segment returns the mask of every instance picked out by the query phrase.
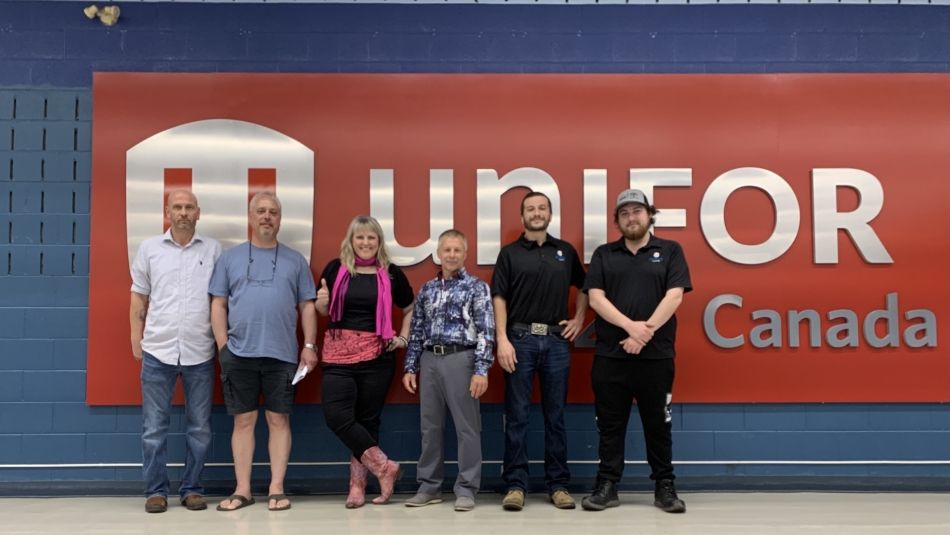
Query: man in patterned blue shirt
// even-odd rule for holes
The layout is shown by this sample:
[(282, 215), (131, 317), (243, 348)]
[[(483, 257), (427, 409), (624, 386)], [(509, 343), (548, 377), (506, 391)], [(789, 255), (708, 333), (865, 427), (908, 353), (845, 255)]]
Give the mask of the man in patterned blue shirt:
[(406, 501), (406, 506), (417, 507), (442, 502), (443, 462), (443, 436), (446, 408), (451, 415), (456, 428), (458, 441), (458, 473), (454, 487), (456, 512), (473, 510), (481, 478), (480, 406), (479, 399), (488, 388), (488, 371), (493, 362), (494, 321), (491, 297), (487, 283), (467, 273), (464, 268), (468, 242), (460, 231), (453, 229), (443, 232), (439, 237), (437, 255), (441, 263), (441, 273), (422, 287), (416, 300), (405, 363), (403, 385), (412, 394), (419, 390), (420, 402), (422, 443), (416, 478), (420, 485), (416, 495)]

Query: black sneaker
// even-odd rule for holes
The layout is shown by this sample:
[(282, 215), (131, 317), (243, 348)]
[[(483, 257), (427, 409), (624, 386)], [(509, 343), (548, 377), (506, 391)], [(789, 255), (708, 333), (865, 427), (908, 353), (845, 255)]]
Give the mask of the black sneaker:
[(583, 498), (582, 503), (583, 509), (591, 511), (600, 511), (610, 507), (616, 507), (620, 505), (615, 483), (601, 480), (597, 482), (595, 489), (591, 495)]
[(658, 480), (655, 489), (655, 500), (654, 505), (666, 512), (671, 513), (683, 513), (687, 510), (684, 501), (678, 498), (673, 481), (669, 479)]

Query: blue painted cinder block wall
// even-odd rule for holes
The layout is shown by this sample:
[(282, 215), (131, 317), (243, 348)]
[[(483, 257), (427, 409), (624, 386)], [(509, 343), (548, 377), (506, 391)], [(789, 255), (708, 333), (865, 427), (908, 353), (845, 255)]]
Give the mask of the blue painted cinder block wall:
[[(141, 419), (137, 408), (85, 406), (86, 323), (90, 190), (91, 81), (93, 71), (234, 72), (621, 72), (625, 73), (792, 72), (948, 72), (950, 68), (950, 8), (926, 6), (647, 6), (322, 5), (124, 4), (120, 25), (108, 29), (83, 17), (79, 2), (3, 2), (5, 15), (0, 27), (0, 486), (73, 490), (138, 489)], [(945, 404), (700, 404), (675, 406), (675, 451), (682, 480), (737, 486), (760, 477), (809, 487), (819, 480), (837, 482), (876, 480), (879, 486), (950, 478), (950, 411)], [(325, 478), (341, 489), (348, 454), (325, 428), (319, 406), (302, 406), (295, 412), (291, 482)], [(397, 459), (413, 461), (418, 454), (418, 407), (398, 405), (386, 408), (382, 442)], [(570, 453), (579, 482), (593, 475), (597, 441), (591, 406), (577, 405), (569, 408)], [(484, 409), (485, 480), (497, 478), (503, 445), (501, 406), (487, 404)], [(230, 480), (230, 420), (219, 407), (214, 417), (214, 447), (207, 479)], [(173, 418), (170, 460), (183, 460), (181, 413)], [(632, 421), (627, 459), (640, 462), (644, 456), (638, 421)], [(533, 458), (541, 458), (541, 418), (534, 417), (531, 440)], [(645, 465), (632, 463), (627, 473), (645, 475)]]

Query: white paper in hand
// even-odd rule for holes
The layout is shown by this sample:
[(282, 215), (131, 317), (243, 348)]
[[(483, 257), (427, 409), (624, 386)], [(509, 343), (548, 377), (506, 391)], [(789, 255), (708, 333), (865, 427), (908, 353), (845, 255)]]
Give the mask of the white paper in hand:
[(308, 374), (309, 370), (308, 366), (304, 363), (300, 363), (296, 373), (292, 381), (292, 385), (296, 385)]

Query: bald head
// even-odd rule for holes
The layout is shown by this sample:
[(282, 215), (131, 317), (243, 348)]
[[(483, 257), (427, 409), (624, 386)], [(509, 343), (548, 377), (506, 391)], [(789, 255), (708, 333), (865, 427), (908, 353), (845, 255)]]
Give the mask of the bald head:
[(200, 217), (200, 211), (197, 198), (190, 190), (181, 188), (172, 190), (168, 193), (165, 212), (171, 224), (173, 239), (182, 244), (188, 243), (192, 238), (195, 232), (195, 226)]
[(197, 197), (194, 194), (190, 189), (182, 188), (177, 188), (169, 191), (166, 198), (166, 207), (172, 206), (173, 200), (177, 202), (190, 202), (197, 207), (198, 203)]

